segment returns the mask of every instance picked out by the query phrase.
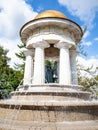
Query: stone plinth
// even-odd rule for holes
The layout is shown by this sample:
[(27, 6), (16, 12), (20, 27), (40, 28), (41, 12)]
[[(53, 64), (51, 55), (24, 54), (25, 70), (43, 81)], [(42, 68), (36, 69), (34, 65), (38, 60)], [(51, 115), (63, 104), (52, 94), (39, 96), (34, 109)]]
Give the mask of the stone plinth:
[[(60, 85), (62, 86), (55, 84), (48, 84), (46, 85), (42, 85), (20, 86), (17, 90), (17, 91), (12, 93), (12, 98), (8, 100), (4, 100), (0, 101), (0, 127), (4, 130), (23, 130), (21, 129), (28, 130), (33, 130), (37, 129), (44, 130), (66, 130), (73, 130), (73, 126), (77, 128), (74, 130), (94, 130), (98, 129), (98, 102), (96, 101), (92, 101), (90, 95), (90, 93), (84, 91), (82, 87), (81, 86), (73, 85)], [(94, 123), (96, 125), (91, 125)]]

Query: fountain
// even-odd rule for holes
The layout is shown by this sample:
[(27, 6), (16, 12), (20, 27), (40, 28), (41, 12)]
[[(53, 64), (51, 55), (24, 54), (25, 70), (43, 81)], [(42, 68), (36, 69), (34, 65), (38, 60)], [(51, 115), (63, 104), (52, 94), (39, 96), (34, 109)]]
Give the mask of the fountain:
[[(57, 11), (51, 10), (42, 13), (38, 15), (32, 20), (28, 22), (21, 28), (20, 32), (20, 36), (22, 41), (26, 46), (24, 53), (26, 56), (25, 68), (23, 85), (19, 86), (16, 91), (11, 93), (11, 99), (5, 100), (0, 100), (0, 130), (98, 130), (98, 101), (91, 100), (91, 93), (84, 91), (83, 87), (78, 84), (76, 67), (77, 45), (82, 38), (83, 34), (81, 27), (76, 23), (69, 19), (63, 14)], [(55, 72), (56, 70), (55, 77), (53, 71), (47, 67), (48, 73), (45, 74), (46, 70), (45, 65), (45, 60), (53, 60), (56, 64)], [(48, 76), (52, 78), (56, 77), (57, 79), (53, 81), (49, 78), (44, 78)]]

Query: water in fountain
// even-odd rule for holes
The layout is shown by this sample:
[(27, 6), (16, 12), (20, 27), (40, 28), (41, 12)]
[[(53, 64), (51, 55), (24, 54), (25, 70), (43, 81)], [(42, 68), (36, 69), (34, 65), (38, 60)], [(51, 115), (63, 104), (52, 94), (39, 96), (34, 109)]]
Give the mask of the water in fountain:
[[(15, 121), (13, 121), (17, 118), (17, 114), (18, 115), (20, 110), (22, 106), (22, 102), (21, 102), (17, 99), (18, 100), (14, 99), (6, 99), (5, 102), (9, 102), (10, 105), (9, 105), (8, 109), (11, 109), (12, 105), (12, 103), (14, 103), (14, 107), (13, 110), (15, 111), (7, 113), (5, 119), (5, 124), (9, 124), (6, 126), (11, 128), (9, 129), (12, 129), (13, 125)], [(18, 91), (18, 89), (15, 89), (17, 90), (12, 93), (14, 93), (13, 96), (17, 96), (16, 95)], [(23, 83), (24, 79), (22, 80), (21, 81), (18, 87), (19, 89), (22, 83)], [(9, 122), (6, 121), (8, 121), (8, 117), (11, 116), (11, 118)], [(27, 92), (26, 89), (24, 94), (26, 97)], [(19, 103), (18, 110), (17, 107), (17, 101)], [(20, 95), (22, 92), (23, 91), (20, 91)], [(29, 87), (30, 87), (30, 86), (29, 85)], [(24, 98), (25, 98), (25, 97), (24, 96)], [(16, 112), (16, 110), (17, 110), (17, 111)]]
[[(10, 112), (6, 114), (5, 120), (5, 124), (7, 124), (7, 120), (9, 116), (13, 117), (14, 115), (14, 113)], [(10, 103), (15, 101), (11, 99), (9, 100), (10, 99), (6, 99), (5, 102), (9, 102), (10, 104), (8, 108), (9, 109), (11, 109), (12, 104)], [(8, 126), (10, 125), (11, 127), (12, 120), (10, 120), (10, 123), (9, 121)], [(14, 97), (16, 95), (17, 91), (18, 90), (14, 91)], [(20, 86), (23, 81), (22, 79), (19, 85)], [(14, 107), (14, 111), (16, 108), (16, 104)]]

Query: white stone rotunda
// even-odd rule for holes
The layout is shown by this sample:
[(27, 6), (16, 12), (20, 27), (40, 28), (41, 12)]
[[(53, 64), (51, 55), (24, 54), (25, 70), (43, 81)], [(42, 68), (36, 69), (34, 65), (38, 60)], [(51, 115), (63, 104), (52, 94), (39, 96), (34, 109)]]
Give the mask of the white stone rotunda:
[[(0, 130), (59, 130), (98, 130), (98, 101), (91, 100), (91, 92), (86, 92), (82, 86), (78, 85), (76, 67), (77, 45), (80, 41), (83, 35), (81, 27), (76, 23), (70, 20), (63, 14), (57, 11), (49, 10), (51, 11), (46, 11), (38, 15), (32, 20), (28, 22), (21, 28), (20, 33), (21, 38), (22, 42), (26, 45), (26, 49), (24, 51), (26, 58), (25, 66), (24, 81), (23, 85), (19, 85), (15, 92), (11, 92), (11, 98), (6, 100), (0, 101)], [(50, 59), (54, 60), (58, 68), (56, 67), (58, 71), (58, 83), (53, 82), (55, 81), (46, 83), (45, 78), (46, 80), (46, 69), (45, 60), (50, 60)], [(49, 78), (53, 76), (52, 74)]]
[(24, 85), (32, 84), (33, 85), (44, 85), (45, 83), (45, 61), (46, 59), (50, 59), (54, 60), (58, 62), (59, 83), (57, 84), (62, 85), (77, 85), (78, 83), (76, 67), (76, 57), (78, 52), (77, 49), (77, 45), (80, 41), (83, 35), (82, 29), (81, 28), (78, 24), (73, 21), (69, 19), (63, 14), (60, 12), (52, 10), (48, 10), (39, 14), (32, 20), (28, 22), (24, 25), (23, 26), (20, 31), (20, 35), (22, 42), (26, 45), (26, 49), (24, 51), (26, 58), (24, 76)]

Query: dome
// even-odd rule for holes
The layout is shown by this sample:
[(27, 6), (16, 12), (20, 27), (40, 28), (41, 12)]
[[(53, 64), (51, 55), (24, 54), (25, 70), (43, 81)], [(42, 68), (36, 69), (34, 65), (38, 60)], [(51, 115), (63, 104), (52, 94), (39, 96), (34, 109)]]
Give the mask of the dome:
[(39, 14), (35, 17), (35, 19), (46, 18), (51, 17), (64, 18), (66, 19), (67, 17), (62, 13), (58, 11), (52, 10), (47, 10), (49, 11), (45, 11)]

